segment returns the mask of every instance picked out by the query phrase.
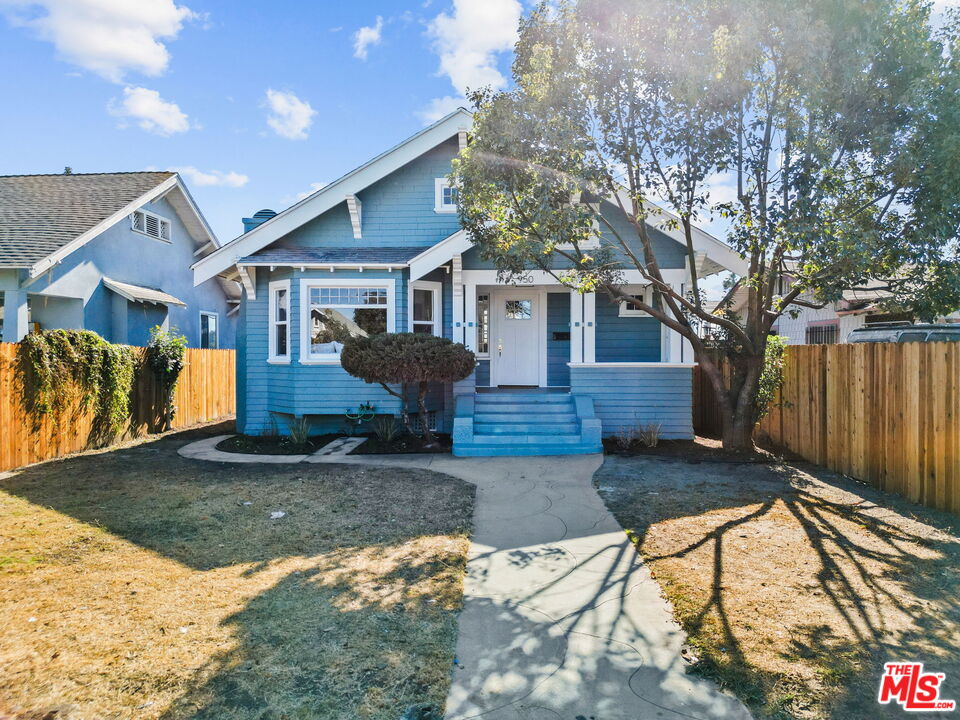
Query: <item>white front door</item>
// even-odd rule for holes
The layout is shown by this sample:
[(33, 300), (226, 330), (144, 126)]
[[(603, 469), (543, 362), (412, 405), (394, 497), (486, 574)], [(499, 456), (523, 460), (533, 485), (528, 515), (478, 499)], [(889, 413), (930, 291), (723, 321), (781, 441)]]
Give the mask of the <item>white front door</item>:
[(491, 308), (494, 330), (492, 353), (494, 364), (493, 385), (539, 386), (539, 352), (540, 346), (538, 314), (538, 292), (517, 290), (497, 293)]

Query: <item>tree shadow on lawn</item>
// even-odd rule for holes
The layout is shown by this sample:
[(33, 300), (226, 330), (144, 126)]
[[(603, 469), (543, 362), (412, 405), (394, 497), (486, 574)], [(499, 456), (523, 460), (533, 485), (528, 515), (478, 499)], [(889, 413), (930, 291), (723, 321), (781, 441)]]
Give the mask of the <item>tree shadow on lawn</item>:
[(960, 544), (956, 518), (924, 508), (809, 465), (698, 465), (656, 460), (609, 458), (596, 477), (603, 495), (661, 582), (700, 657), (698, 672), (714, 677), (768, 717), (902, 718), (900, 706), (881, 706), (875, 702), (884, 661), (924, 661), (929, 669), (947, 673), (940, 697), (960, 700)]
[[(0, 490), (29, 503), (13, 500), (24, 542), (42, 548), (43, 582), (73, 581), (77, 586), (35, 601), (44, 605), (42, 618), (69, 612), (53, 631), (20, 639), (38, 657), (58, 657), (48, 645), (60, 631), (79, 663), (73, 672), (60, 660), (40, 664), (21, 694), (50, 706), (83, 702), (82, 712), (98, 714), (93, 698), (114, 702), (110, 716), (180, 718), (395, 718), (412, 702), (443, 703), (449, 678), (474, 490), (470, 484), (426, 471), (329, 465), (218, 464), (184, 459), (175, 453), (185, 442), (217, 432), (204, 429), (169, 435), (146, 443), (39, 465), (0, 476)], [(87, 617), (73, 608), (109, 586), (109, 591)], [(46, 675), (75, 675), (58, 691), (42, 689)], [(42, 583), (24, 572), (24, 592), (32, 601)], [(91, 589), (73, 572), (89, 566)], [(77, 535), (99, 535), (97, 543), (77, 543)], [(103, 626), (105, 635), (94, 637), (88, 626)], [(286, 512), (284, 518), (270, 520), (274, 511)]]

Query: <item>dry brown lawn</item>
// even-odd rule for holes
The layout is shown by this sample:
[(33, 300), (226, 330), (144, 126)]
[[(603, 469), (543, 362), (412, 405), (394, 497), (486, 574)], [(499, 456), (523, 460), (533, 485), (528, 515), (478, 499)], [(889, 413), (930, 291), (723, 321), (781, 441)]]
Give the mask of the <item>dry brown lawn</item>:
[[(410, 704), (443, 702), (449, 683), (473, 498), (473, 486), (434, 473), (327, 465), (221, 465), (181, 459), (174, 450), (197, 433), (178, 434), (135, 446), (53, 462), (0, 476), (0, 716), (65, 720), (214, 718), (218, 720), (336, 718), (396, 719)], [(274, 510), (287, 515), (271, 520)]]
[(688, 463), (671, 460), (609, 457), (595, 480), (610, 507), (634, 539), (689, 636), (696, 662), (690, 670), (714, 678), (746, 701), (759, 717), (855, 720), (906, 716), (898, 706), (880, 706), (875, 700), (884, 661), (922, 660), (928, 669), (947, 673), (941, 697), (960, 700), (960, 539), (954, 519), (808, 465)]

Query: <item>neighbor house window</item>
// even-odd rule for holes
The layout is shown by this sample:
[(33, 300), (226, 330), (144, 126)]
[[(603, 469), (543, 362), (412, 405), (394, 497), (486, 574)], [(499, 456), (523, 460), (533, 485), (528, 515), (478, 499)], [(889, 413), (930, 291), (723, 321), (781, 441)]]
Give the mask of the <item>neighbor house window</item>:
[(455, 213), (457, 210), (458, 192), (457, 188), (450, 185), (449, 179), (445, 178), (437, 178), (435, 181), (435, 211), (439, 213)]
[(490, 296), (487, 294), (477, 294), (477, 353), (480, 355), (489, 355), (490, 326)]
[(269, 332), (269, 362), (288, 363), (290, 359), (290, 280), (270, 282), (269, 287), (269, 315), (270, 319)]
[(210, 312), (200, 312), (200, 348), (215, 349), (219, 347), (218, 342), (218, 314)]
[(839, 329), (838, 324), (833, 323), (815, 325), (811, 324), (806, 327), (805, 340), (805, 344), (837, 344), (839, 336)]
[(137, 232), (147, 235), (154, 238), (169, 242), (171, 239), (171, 224), (169, 220), (153, 213), (142, 210), (138, 210), (131, 214), (132, 229)]
[[(644, 287), (627, 288), (627, 293), (632, 297), (652, 307), (654, 301), (653, 296), (653, 287), (649, 285)], [(650, 317), (646, 311), (641, 310), (633, 304), (622, 300), (619, 304), (619, 317)]]
[(349, 284), (339, 281), (304, 280), (301, 286), (302, 296), (305, 300), (302, 313), (303, 350), (301, 354), (301, 361), (338, 362), (345, 342), (350, 338), (370, 336), (394, 330), (393, 281)]
[(438, 336), (442, 336), (441, 309), (441, 299), (442, 285), (438, 282), (417, 281), (412, 284), (412, 292), (413, 304), (411, 318), (411, 328), (414, 333), (427, 334)]

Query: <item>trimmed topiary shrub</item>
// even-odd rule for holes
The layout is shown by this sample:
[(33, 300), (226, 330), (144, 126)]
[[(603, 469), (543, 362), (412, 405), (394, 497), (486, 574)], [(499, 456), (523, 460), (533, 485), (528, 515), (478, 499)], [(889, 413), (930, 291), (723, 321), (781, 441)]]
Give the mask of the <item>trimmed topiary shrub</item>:
[[(367, 337), (352, 337), (345, 342), (341, 354), (341, 365), (348, 373), (369, 383), (378, 383), (390, 394), (400, 399), (402, 420), (408, 431), (412, 432), (407, 406), (408, 392), (411, 387), (416, 387), (417, 407), (423, 430), (423, 440), (428, 447), (436, 443), (430, 429), (425, 399), (430, 383), (451, 383), (465, 379), (473, 372), (476, 362), (474, 353), (462, 345), (445, 338), (413, 333), (383, 333)], [(389, 385), (401, 385), (399, 393)]]

